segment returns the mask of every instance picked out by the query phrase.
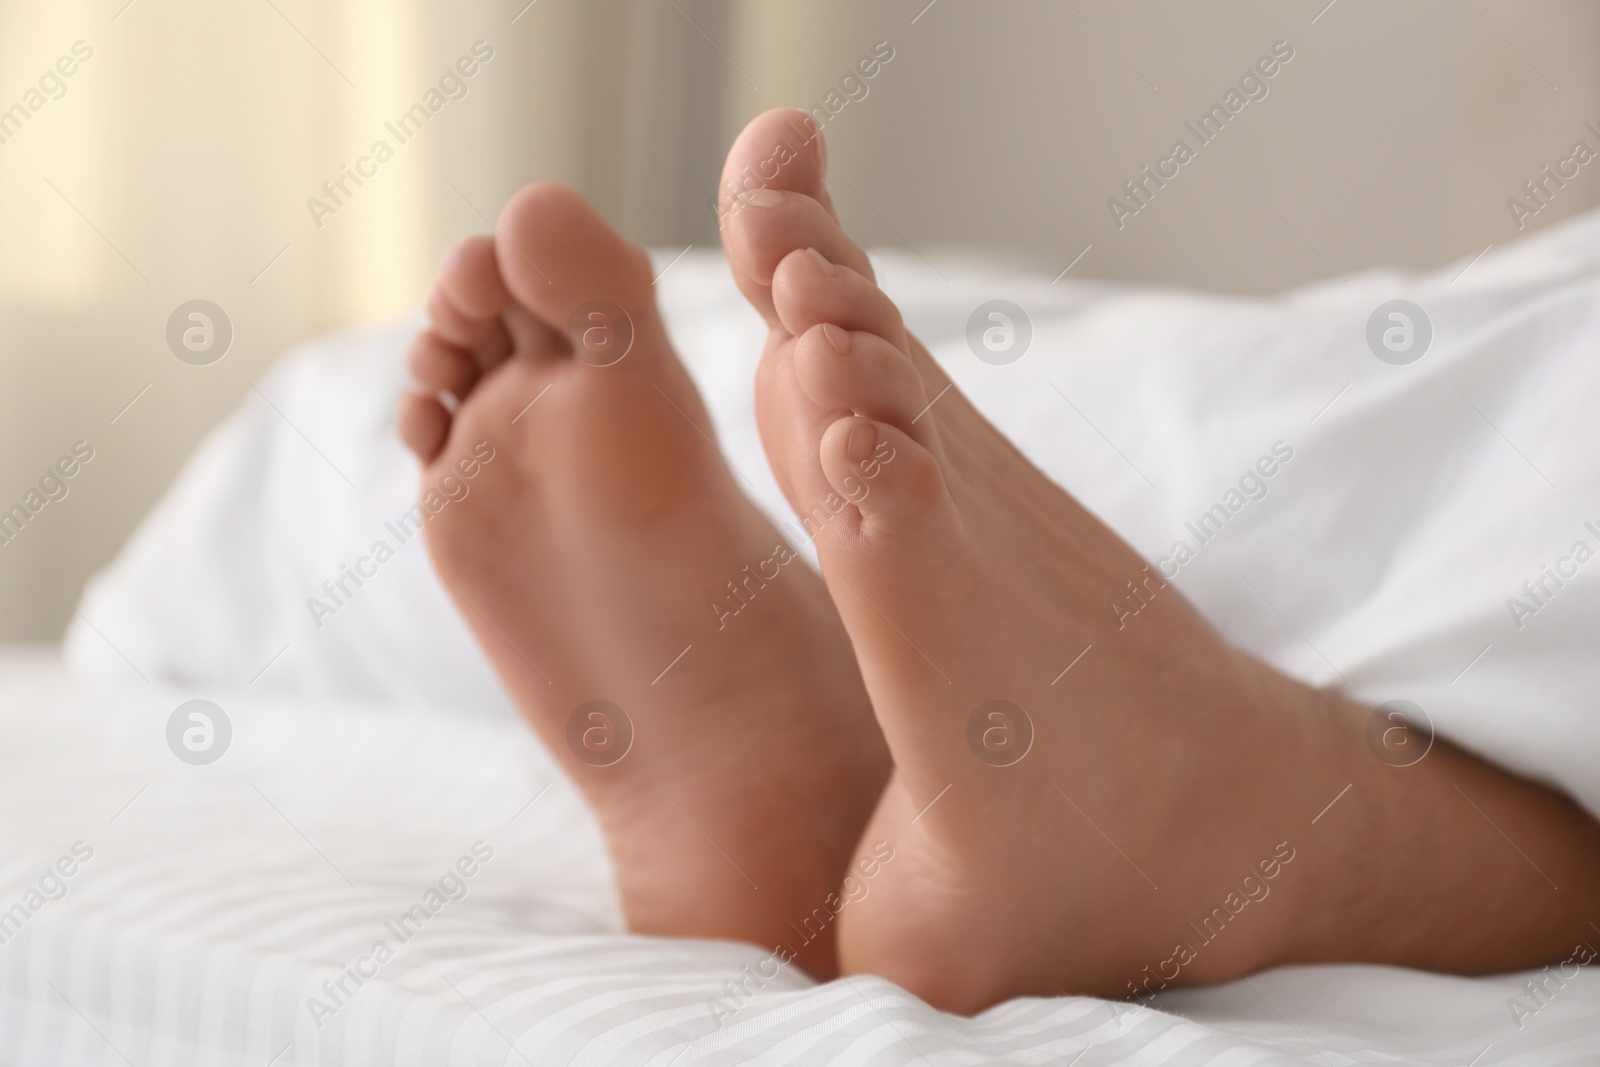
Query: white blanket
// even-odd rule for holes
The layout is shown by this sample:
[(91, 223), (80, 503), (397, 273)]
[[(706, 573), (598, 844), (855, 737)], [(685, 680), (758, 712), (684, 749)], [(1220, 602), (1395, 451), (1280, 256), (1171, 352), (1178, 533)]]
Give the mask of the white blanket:
[[(416, 710), (206, 688), (232, 721), (233, 743), (221, 761), (196, 768), (173, 758), (164, 733), (173, 708), (196, 693), (140, 684), (115, 691), (71, 679), (50, 658), (0, 655), (0, 853), (0, 910), (22, 903), (61, 858), (91, 852), (0, 947), (0, 1065), (464, 1065), (931, 1064), (1211, 1065), (1397, 1063), (1449, 1065), (1596, 1063), (1600, 983), (1585, 971), (1517, 1027), (1509, 1007), (1527, 976), (1469, 980), (1372, 967), (1286, 968), (1226, 986), (1158, 997), (1153, 1009), (1082, 998), (1012, 1001), (971, 1020), (940, 1014), (887, 982), (864, 977), (817, 986), (791, 970), (737, 1002), (726, 987), (760, 965), (764, 949), (732, 943), (654, 940), (621, 934), (602, 844), (580, 799), (521, 726)], [(438, 893), (445, 872), (490, 853)], [(402, 925), (399, 917), (420, 905), (428, 917)]]

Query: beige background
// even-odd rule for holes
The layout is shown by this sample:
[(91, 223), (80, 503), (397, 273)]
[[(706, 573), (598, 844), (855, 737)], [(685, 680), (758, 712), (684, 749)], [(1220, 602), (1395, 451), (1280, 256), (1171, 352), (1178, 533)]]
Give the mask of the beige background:
[[(896, 57), (828, 126), (837, 199), (847, 225), (867, 243), (913, 245), (936, 261), (957, 245), (999, 246), (1056, 273), (1088, 246), (1072, 277), (1132, 279), (1254, 294), (1376, 265), (1426, 267), (1516, 238), (1505, 200), (1600, 118), (1600, 9), (1581, 0), (1518, 4), (1506, 0), (1138, 2), (1106, 0), (830, 0), (801, 4), (763, 0), (454, 0), (449, 6), (405, 0), (93, 0), (0, 0), (0, 107), (9, 107), (78, 39), (95, 55), (0, 151), (0, 507), (10, 506), (78, 438), (93, 444), (97, 459), (0, 556), (0, 638), (47, 638), (59, 634), (89, 572), (109, 559), (203, 432), (230, 411), (289, 342), (402, 314), (419, 299), (439, 252), (456, 236), (480, 230), (521, 183), (549, 178), (577, 184), (638, 241), (713, 246), (717, 233), (706, 204), (725, 149), (745, 117), (778, 103), (819, 104), (845, 70), (885, 39)], [(1297, 55), (1228, 129), (1119, 232), (1105, 203), (1280, 39)], [(462, 101), (452, 102), (319, 231), (304, 204), (480, 38), (496, 49)], [(184, 366), (164, 346), (164, 323), (176, 304), (200, 296), (222, 304), (236, 325), (233, 351), (209, 368)], [(1594, 167), (1570, 184), (1529, 228), (1541, 228), (1595, 203)]]

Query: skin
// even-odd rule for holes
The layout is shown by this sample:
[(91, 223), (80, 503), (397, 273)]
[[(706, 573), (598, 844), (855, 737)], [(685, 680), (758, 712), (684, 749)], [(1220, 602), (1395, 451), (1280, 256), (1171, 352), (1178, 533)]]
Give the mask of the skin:
[[(1363, 961), (1473, 974), (1564, 960), (1600, 919), (1600, 827), (1569, 799), (1437, 741), (1423, 760), (1401, 769), (1380, 761), (1365, 740), (1370, 709), (1288, 678), (1228, 643), (1113, 532), (1031, 465), (955, 390), (874, 282), (870, 262), (839, 226), (825, 187), (822, 140), (804, 141), (804, 114), (778, 110), (755, 119), (732, 149), (721, 195), (724, 240), (737, 284), (771, 327), (758, 371), (756, 404), (769, 461), (796, 511), (813, 517), (826, 585), (791, 563), (724, 628), (707, 600), (747, 564), (771, 556), (778, 535), (744, 498), (711, 446), (705, 411), (659, 327), (645, 261), (569, 190), (535, 185), (509, 204), (496, 238), (465, 241), (447, 259), (410, 361), (421, 388), (401, 405), (399, 430), (423, 463), (423, 490), (436, 486), (482, 441), (496, 449), (466, 497), (430, 520), (427, 537), (438, 568), (524, 714), (587, 794), (607, 834), (630, 927), (645, 933), (742, 939), (771, 947), (803, 940), (791, 924), (840, 890), (853, 901), (798, 951), (809, 972), (883, 974), (945, 1010), (973, 1013), (1017, 994), (1149, 995), (1163, 987), (1226, 980), (1281, 963)], [(612, 767), (590, 767), (567, 746), (568, 717), (594, 696), (622, 704), (635, 724), (634, 748)], [(620, 305), (635, 325), (634, 347), (622, 362), (600, 369), (574, 358), (573, 309), (595, 297)], [(1033, 737), (1022, 759), (998, 767), (968, 740), (973, 713), (995, 699), (1023, 708)], [(1106, 610), (1132, 582), (1148, 605), (1129, 621)], [(656, 684), (649, 680), (686, 644), (693, 650)]]
[[(1399, 769), (1380, 760), (1365, 741), (1370, 709), (1297, 682), (1229, 644), (1119, 537), (1027, 461), (951, 384), (876, 285), (866, 255), (841, 231), (825, 189), (822, 141), (803, 143), (804, 115), (783, 109), (756, 118), (736, 142), (723, 177), (724, 242), (740, 288), (771, 327), (758, 375), (757, 410), (770, 463), (797, 511), (831, 492), (854, 501), (817, 536), (823, 572), (849, 635), (897, 769), (863, 841), (890, 841), (896, 852), (865, 899), (841, 915), (844, 971), (883, 974), (949, 1011), (976, 1012), (1014, 995), (1045, 992), (1148, 996), (1164, 986), (1220, 981), (1282, 963), (1364, 961), (1470, 974), (1534, 967), (1565, 957), (1600, 918), (1600, 827), (1570, 800), (1440, 742), (1416, 765)], [(1032, 748), (1010, 767), (976, 758), (967, 725), (993, 699), (1021, 706), (1032, 725)], [(1147, 605), (1130, 621), (1108, 610), (1133, 588)], [(862, 461), (886, 450), (895, 457), (871, 474)], [(1061, 667), (1089, 645), (1093, 651), (1056, 683)]]
[[(425, 528), (437, 570), (523, 713), (588, 798), (606, 834), (629, 927), (643, 933), (745, 940), (790, 953), (817, 978), (836, 974), (834, 910), (828, 906), (888, 775), (888, 759), (842, 627), (819, 579), (800, 562), (771, 563), (782, 536), (743, 495), (712, 442), (706, 411), (667, 339), (655, 307), (648, 258), (618, 237), (572, 190), (548, 185), (526, 188), (504, 209), (497, 239), (471, 238), (451, 250), (427, 302), (431, 323), (410, 348), (410, 367), (420, 387), (401, 402), (399, 432), (422, 462), (423, 497), (488, 447), (495, 458), (479, 464), (466, 496), (441, 509)], [(569, 721), (581, 704), (600, 697), (620, 705), (635, 728), (631, 747), (617, 763), (594, 767), (569, 742)], [(575, 357), (589, 323), (565, 330), (576, 309), (595, 299), (623, 308), (635, 333), (621, 362), (601, 367)], [(579, 727), (603, 747), (618, 725), (584, 718)], [(711, 603), (738, 605), (728, 581), (750, 599), (734, 616)], [(779, 572), (771, 580), (751, 579), (746, 567)], [(459, 398), (453, 415), (438, 394)]]

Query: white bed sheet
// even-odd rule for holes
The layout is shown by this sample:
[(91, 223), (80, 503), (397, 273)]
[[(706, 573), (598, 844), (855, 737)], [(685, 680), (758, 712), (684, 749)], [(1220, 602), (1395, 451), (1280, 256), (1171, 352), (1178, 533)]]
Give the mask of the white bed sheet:
[[(101, 686), (70, 677), (50, 652), (0, 651), (0, 909), (22, 899), (47, 867), (81, 841), (94, 853), (0, 950), (0, 1065), (351, 1064), (650, 1064), (1076, 1064), (1268, 1065), (1425, 1064), (1449, 1067), (1600, 1062), (1600, 982), (1586, 970), (1518, 1028), (1508, 1007), (1526, 976), (1464, 979), (1373, 967), (1306, 967), (1275, 970), (1240, 983), (1161, 996), (1153, 1009), (1082, 998), (1012, 1001), (971, 1020), (940, 1014), (887, 982), (866, 977), (820, 985), (783, 972), (719, 1027), (710, 1006), (763, 951), (735, 943), (654, 940), (622, 934), (602, 844), (581, 801), (526, 732), (514, 724), (386, 705), (140, 685)], [(229, 714), (235, 738), (222, 760), (201, 768), (179, 762), (165, 746), (166, 719), (182, 699), (213, 699)], [(404, 944), (384, 925), (421, 900), (449, 866), (481, 840), (494, 855)], [(340, 1006), (321, 988), (383, 939), (396, 955)], [(337, 1010), (330, 1017), (310, 1006), (317, 995)]]

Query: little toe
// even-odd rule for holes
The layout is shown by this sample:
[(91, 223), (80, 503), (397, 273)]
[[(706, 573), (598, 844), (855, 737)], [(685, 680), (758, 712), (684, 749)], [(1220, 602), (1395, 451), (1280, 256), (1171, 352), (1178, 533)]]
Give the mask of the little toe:
[(921, 444), (893, 425), (858, 416), (837, 419), (823, 432), (820, 449), (821, 466), (834, 490), (854, 504), (862, 518), (861, 532), (874, 543), (897, 542), (905, 537), (918, 545), (938, 542), (937, 531), (929, 530), (927, 522), (955, 514), (939, 460)]

